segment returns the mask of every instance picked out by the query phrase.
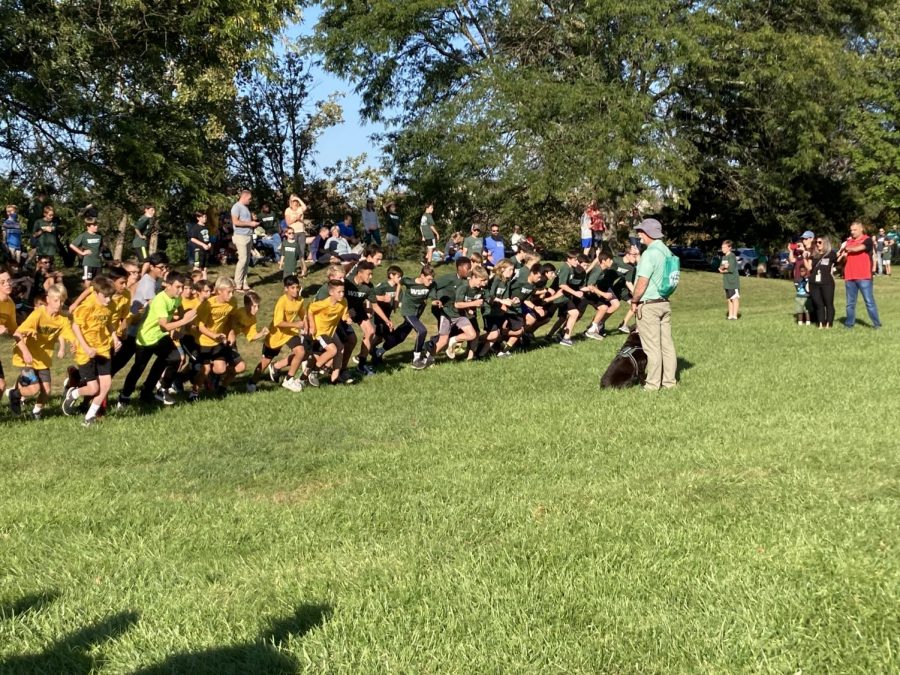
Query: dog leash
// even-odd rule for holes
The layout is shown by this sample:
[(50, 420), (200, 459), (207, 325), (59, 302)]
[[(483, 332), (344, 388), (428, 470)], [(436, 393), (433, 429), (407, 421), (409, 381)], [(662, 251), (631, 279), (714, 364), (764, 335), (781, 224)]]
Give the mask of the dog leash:
[(635, 373), (638, 374), (640, 373), (639, 365), (636, 360), (633, 354), (640, 347), (624, 347), (619, 351), (619, 355), (626, 357), (630, 360), (634, 368)]

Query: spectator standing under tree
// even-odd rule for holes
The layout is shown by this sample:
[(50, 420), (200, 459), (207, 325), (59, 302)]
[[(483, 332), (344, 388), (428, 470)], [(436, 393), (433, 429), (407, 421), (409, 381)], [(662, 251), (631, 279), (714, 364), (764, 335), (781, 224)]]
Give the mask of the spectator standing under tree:
[(489, 236), (484, 239), (484, 248), (489, 257), (488, 259), (495, 265), (505, 258), (505, 243), (503, 238), (500, 233), (499, 226), (493, 223), (490, 227)]
[(592, 223), (592, 217), (593, 201), (586, 206), (586, 207), (581, 217), (580, 224), (580, 241), (584, 256), (585, 255), (589, 255), (593, 240), (591, 227)]
[(872, 238), (865, 234), (862, 223), (856, 221), (850, 225), (850, 236), (841, 246), (838, 252), (838, 260), (846, 259), (844, 274), (846, 298), (846, 320), (844, 324), (846, 328), (850, 329), (854, 327), (856, 319), (856, 305), (859, 292), (862, 293), (865, 304), (873, 328), (878, 329), (882, 327), (874, 297), (872, 277), (874, 248)]
[(606, 229), (605, 220), (602, 212), (597, 206), (596, 201), (592, 201), (589, 207), (591, 220), (591, 229), (592, 243), (596, 251), (599, 250), (602, 246), (606, 233)]
[(805, 265), (805, 261), (810, 258), (813, 248), (813, 242), (815, 238), (815, 234), (810, 229), (802, 233), (802, 234), (799, 242), (793, 247), (788, 247), (789, 261), (793, 266), (793, 281), (796, 282), (800, 280), (801, 275), (800, 271)]
[(300, 265), (300, 278), (305, 277), (307, 273), (306, 248), (307, 250), (307, 234), (304, 219), (307, 206), (295, 193), (289, 196), (289, 203), (284, 212), (284, 219), (286, 227), (293, 229), (297, 248), (297, 254)]
[(636, 274), (637, 278), (632, 303), (637, 319), (637, 324), (642, 346), (647, 357), (647, 365), (644, 389), (648, 391), (674, 388), (676, 383), (677, 358), (671, 330), (671, 305), (667, 297), (661, 295), (660, 290), (664, 282), (666, 258), (673, 254), (662, 241), (662, 225), (655, 219), (649, 218), (643, 220), (636, 228), (640, 240), (646, 247), (638, 263)]
[(420, 220), (420, 231), (425, 248), (425, 254), (424, 261), (426, 265), (431, 265), (432, 256), (440, 236), (433, 217), (434, 203), (428, 203)]
[(809, 271), (809, 287), (815, 319), (820, 329), (832, 328), (835, 315), (834, 299), (835, 289), (834, 272), (837, 260), (837, 255), (832, 246), (831, 239), (826, 236), (816, 237), (813, 257), (805, 262)]
[(144, 207), (144, 214), (133, 224), (134, 236), (132, 242), (132, 246), (136, 259), (142, 265), (141, 270), (142, 274), (146, 274), (149, 267), (147, 260), (150, 254), (149, 247), (149, 238), (156, 224), (156, 210), (154, 205), (147, 203)]
[(510, 242), (511, 248), (514, 253), (518, 253), (519, 247), (519, 243), (525, 239), (525, 235), (521, 232), (521, 228), (519, 225), (515, 225), (511, 237)]
[(368, 198), (365, 207), (362, 212), (362, 223), (364, 231), (364, 240), (367, 245), (373, 242), (381, 247), (382, 239), (381, 241), (380, 224), (378, 218), (378, 214), (375, 208), (375, 203), (373, 198)]
[(269, 248), (273, 251), (274, 261), (277, 265), (280, 261), (281, 253), (281, 240), (279, 223), (276, 215), (271, 210), (269, 203), (264, 203), (261, 208), (259, 219), (260, 225), (266, 233), (259, 242), (264, 246)]
[(235, 268), (235, 289), (240, 292), (247, 292), (251, 289), (248, 283), (248, 273), (253, 237), (253, 229), (259, 225), (258, 221), (254, 220), (248, 207), (252, 197), (250, 190), (242, 190), (238, 200), (231, 208), (231, 219), (233, 228), (232, 241), (237, 253), (237, 262)]
[(883, 274), (887, 276), (891, 276), (891, 264), (893, 252), (895, 245), (894, 239), (889, 236), (886, 236), (882, 252), (882, 257)]
[(884, 272), (883, 267), (882, 258), (886, 237), (884, 228), (879, 228), (878, 232), (875, 238), (875, 269), (874, 273), (881, 276)]
[(740, 294), (740, 278), (736, 256), (733, 252), (733, 246), (732, 241), (726, 240), (722, 242), (721, 251), (723, 257), (718, 270), (723, 276), (723, 283), (728, 311), (727, 316), (727, 320), (737, 320), (739, 316)]
[(385, 205), (386, 215), (386, 251), (388, 260), (392, 260), (395, 258), (396, 250), (400, 242), (400, 233), (401, 219), (399, 215), (396, 211), (396, 202), (390, 201)]

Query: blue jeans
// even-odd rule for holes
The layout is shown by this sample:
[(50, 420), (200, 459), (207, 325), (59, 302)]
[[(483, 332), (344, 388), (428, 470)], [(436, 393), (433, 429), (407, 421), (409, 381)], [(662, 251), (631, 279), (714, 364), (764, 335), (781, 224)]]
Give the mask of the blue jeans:
[(863, 297), (869, 317), (874, 327), (882, 327), (875, 302), (873, 291), (873, 283), (871, 279), (864, 279), (862, 280), (845, 280), (846, 302), (846, 317), (845, 326), (850, 327), (854, 326), (856, 318), (856, 306), (858, 291), (862, 292)]
[(276, 263), (280, 262), (281, 254), (281, 245), (282, 241), (280, 236), (277, 232), (271, 235), (263, 237), (261, 240), (264, 244), (271, 247), (273, 251)]

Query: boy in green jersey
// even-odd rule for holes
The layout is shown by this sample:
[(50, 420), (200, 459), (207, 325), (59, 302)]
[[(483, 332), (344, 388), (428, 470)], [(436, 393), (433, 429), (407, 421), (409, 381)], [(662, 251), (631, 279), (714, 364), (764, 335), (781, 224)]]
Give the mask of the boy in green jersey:
[(281, 243), (279, 267), (282, 271), (283, 279), (296, 276), (297, 265), (301, 254), (301, 248), (299, 243), (296, 238), (295, 232), (292, 227), (288, 227), (285, 231), (285, 237)]
[(723, 276), (723, 283), (727, 305), (727, 320), (737, 320), (738, 316), (740, 301), (740, 281), (738, 265), (736, 257), (733, 251), (733, 245), (731, 240), (724, 240), (721, 247), (722, 259), (718, 270)]
[(80, 234), (70, 245), (70, 249), (82, 258), (82, 267), (83, 273), (82, 277), (84, 288), (89, 288), (93, 279), (100, 274), (103, 262), (101, 253), (102, 237), (98, 232), (99, 224), (96, 218), (89, 217), (84, 219), (86, 231)]
[(419, 318), (426, 304), (436, 301), (434, 286), (434, 269), (429, 265), (424, 265), (417, 277), (402, 277), (401, 281), (402, 289), (400, 304), (400, 311), (404, 321), (387, 336), (384, 343), (383, 351), (389, 350), (404, 341), (411, 331), (415, 330), (417, 336), (413, 356), (413, 369), (419, 369), (425, 368), (433, 362), (433, 358), (426, 354), (423, 359), (423, 352), (427, 336), (427, 329)]
[(150, 265), (147, 261), (149, 254), (149, 237), (155, 223), (156, 209), (152, 204), (146, 204), (144, 208), (144, 215), (135, 222), (133, 229), (135, 234), (132, 241), (132, 246), (134, 250), (135, 256), (141, 265), (141, 275), (146, 274), (149, 269)]
[(604, 324), (607, 317), (611, 315), (619, 308), (620, 304), (614, 290), (617, 284), (621, 285), (624, 290), (624, 282), (613, 268), (613, 258), (604, 252), (600, 250), (597, 254), (594, 266), (588, 274), (583, 289), (586, 293), (587, 303), (595, 308), (594, 316), (589, 327), (585, 333), (586, 337), (596, 340), (603, 340), (607, 334)]

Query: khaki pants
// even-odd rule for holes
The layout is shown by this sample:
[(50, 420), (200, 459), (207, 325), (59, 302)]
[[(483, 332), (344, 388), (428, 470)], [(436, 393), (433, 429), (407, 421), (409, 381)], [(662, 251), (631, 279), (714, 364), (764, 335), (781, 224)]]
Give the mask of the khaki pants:
[(232, 240), (237, 252), (238, 260), (235, 269), (235, 286), (238, 291), (248, 286), (247, 279), (249, 264), (250, 252), (252, 245), (252, 236), (248, 235), (233, 235)]
[(647, 371), (644, 389), (672, 388), (676, 385), (677, 358), (671, 331), (671, 303), (667, 302), (639, 304), (637, 314), (637, 325), (643, 349), (647, 357)]

